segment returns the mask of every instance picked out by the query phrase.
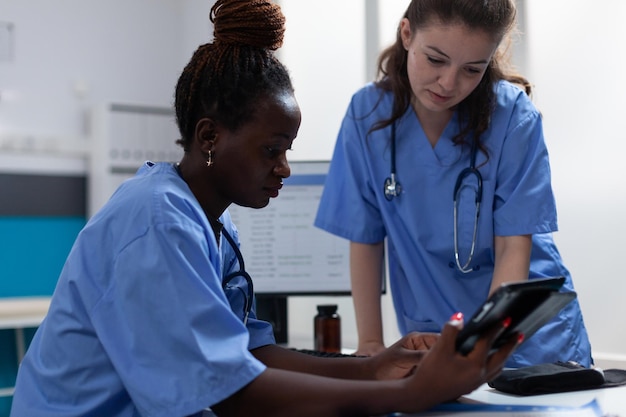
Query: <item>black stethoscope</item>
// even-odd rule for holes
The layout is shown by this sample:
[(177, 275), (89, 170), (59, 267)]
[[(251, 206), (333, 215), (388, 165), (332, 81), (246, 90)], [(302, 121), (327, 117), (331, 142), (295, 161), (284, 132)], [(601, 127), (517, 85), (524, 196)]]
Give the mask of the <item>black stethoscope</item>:
[[(239, 271), (233, 272), (225, 276), (222, 280), (222, 288), (224, 292), (235, 289), (242, 293), (244, 298), (243, 311), (243, 321), (244, 327), (248, 322), (248, 318), (252, 309), (252, 304), (254, 301), (254, 286), (252, 282), (252, 277), (246, 272), (246, 268), (243, 262), (243, 256), (237, 244), (230, 234), (222, 227), (222, 233), (232, 248), (239, 263)], [(247, 294), (239, 285), (230, 285), (230, 282), (238, 277), (240, 277), (246, 280), (246, 286), (249, 288)], [(184, 179), (180, 171), (180, 164), (173, 164), (175, 170), (179, 177), (184, 181)]]
[(402, 187), (400, 183), (396, 180), (396, 122), (394, 121), (391, 127), (392, 131), (391, 138), (391, 151), (390, 172), (390, 176), (385, 179), (384, 186), (384, 193), (386, 200), (391, 201), (395, 197), (399, 197), (402, 191)]
[[(246, 325), (251, 311), (254, 298), (254, 290), (252, 278), (245, 270), (245, 266), (242, 254), (234, 240), (226, 230), (225, 228), (222, 228), (221, 232), (232, 248), (238, 261), (239, 267), (239, 271), (233, 272), (225, 276), (222, 280), (222, 288), (225, 293), (229, 290), (236, 289), (243, 294), (244, 298), (243, 325)], [(242, 277), (246, 281), (247, 289), (247, 294), (240, 286), (234, 285), (229, 285), (231, 281), (238, 277)], [(174, 168), (180, 177), (184, 181), (181, 173), (179, 164), (173, 164)]]
[[(239, 263), (239, 270), (231, 273), (225, 276), (222, 281), (222, 287), (225, 292), (231, 289), (237, 289), (243, 294), (244, 300), (243, 323), (246, 325), (251, 311), (254, 297), (253, 281), (250, 275), (245, 270), (243, 256), (236, 243), (227, 231), (223, 228), (221, 232), (232, 248)], [(234, 285), (229, 285), (231, 281), (237, 277), (241, 277), (246, 280), (247, 288), (247, 294), (240, 286)]]
[[(453, 213), (454, 245), (454, 251), (456, 267), (463, 273), (468, 273), (478, 269), (478, 267), (469, 267), (474, 255), (477, 233), (478, 221), (480, 210), (480, 205), (482, 200), (483, 184), (482, 176), (475, 166), (477, 154), (477, 140), (472, 140), (470, 166), (462, 170), (458, 175), (453, 192), (454, 214)], [(477, 183), (475, 201), (475, 207), (476, 207), (474, 220), (472, 242), (469, 255), (467, 261), (461, 265), (458, 246), (458, 207), (459, 193), (466, 178), (474, 175)], [(395, 197), (399, 197), (402, 192), (402, 187), (396, 176), (396, 122), (391, 124), (391, 149), (390, 176), (385, 179), (384, 184), (384, 196), (389, 202)]]

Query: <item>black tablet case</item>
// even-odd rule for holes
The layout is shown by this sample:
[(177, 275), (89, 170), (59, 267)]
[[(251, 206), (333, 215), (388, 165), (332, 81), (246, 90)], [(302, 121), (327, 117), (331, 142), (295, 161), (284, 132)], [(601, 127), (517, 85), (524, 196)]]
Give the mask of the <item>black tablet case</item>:
[(575, 292), (559, 292), (565, 280), (563, 277), (534, 279), (528, 281), (503, 284), (474, 314), (459, 333), (457, 340), (457, 350), (465, 355), (473, 349), (476, 342), (486, 330), (490, 329), (497, 323), (502, 322), (508, 317), (512, 318), (509, 326), (499, 337), (493, 345), (493, 350), (497, 349), (509, 340), (509, 338), (519, 333), (524, 334), (524, 341), (528, 340), (534, 333), (577, 296)]

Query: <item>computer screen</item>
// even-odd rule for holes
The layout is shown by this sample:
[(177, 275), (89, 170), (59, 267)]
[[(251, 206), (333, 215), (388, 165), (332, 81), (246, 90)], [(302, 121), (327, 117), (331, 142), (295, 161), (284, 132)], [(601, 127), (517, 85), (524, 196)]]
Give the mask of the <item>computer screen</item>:
[(329, 161), (290, 161), (291, 176), (285, 179), (278, 197), (270, 200), (269, 205), (261, 209), (254, 209), (231, 205), (229, 209), (233, 220), (239, 231), (241, 253), (244, 257), (246, 269), (253, 279), (256, 294), (292, 295), (350, 294), (349, 259), (349, 241), (317, 228), (313, 225), (329, 166)]

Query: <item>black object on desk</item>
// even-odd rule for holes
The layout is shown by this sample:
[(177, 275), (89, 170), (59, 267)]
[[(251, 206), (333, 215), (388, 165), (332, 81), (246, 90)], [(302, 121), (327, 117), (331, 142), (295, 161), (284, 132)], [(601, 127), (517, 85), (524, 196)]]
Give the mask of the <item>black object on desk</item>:
[(605, 370), (586, 368), (574, 362), (556, 362), (536, 365), (503, 371), (499, 376), (489, 383), (489, 386), (503, 392), (525, 396), (567, 392), (612, 387), (626, 384), (626, 370), (614, 369)]
[(365, 357), (362, 356), (337, 352), (331, 352), (308, 349), (304, 349), (292, 348), (290, 350), (306, 354), (313, 356), (322, 357), (334, 358), (347, 357)]
[(520, 333), (524, 335), (524, 340), (528, 340), (534, 333), (577, 296), (576, 292), (558, 292), (565, 281), (564, 277), (533, 279), (527, 281), (502, 284), (485, 302), (464, 325), (457, 338), (457, 350), (465, 355), (470, 352), (479, 338), (497, 324), (503, 322), (506, 318), (510, 318), (511, 322), (494, 343), (492, 349), (496, 350), (503, 345), (511, 338)]

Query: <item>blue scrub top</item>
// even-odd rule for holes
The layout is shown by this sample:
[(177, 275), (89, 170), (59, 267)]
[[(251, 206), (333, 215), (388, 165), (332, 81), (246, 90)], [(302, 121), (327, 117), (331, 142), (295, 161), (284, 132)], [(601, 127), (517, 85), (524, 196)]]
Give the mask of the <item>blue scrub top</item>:
[[(12, 407), (12, 416), (79, 416), (94, 415), (111, 417), (192, 415), (228, 397), (255, 379), (266, 368), (248, 350), (274, 342), (271, 324), (256, 319), (253, 312), (246, 328), (243, 323), (243, 298), (225, 295), (221, 282), (223, 276), (238, 267), (233, 251), (223, 237), (219, 249), (210, 225), (197, 200), (171, 164), (147, 162), (134, 177), (122, 184), (109, 201), (88, 223), (78, 236), (60, 276), (47, 316), (36, 333), (19, 370)], [(226, 211), (220, 220), (238, 242), (236, 229)]]
[[(458, 114), (454, 115), (433, 149), (412, 108), (396, 121), (396, 178), (402, 185), (402, 194), (388, 202), (383, 191), (383, 185), (390, 172), (390, 147), (391, 127), (368, 132), (377, 121), (390, 118), (393, 95), (369, 84), (354, 95), (342, 123), (315, 223), (320, 228), (355, 242), (378, 243), (387, 238), (390, 286), (401, 334), (412, 331), (439, 331), (454, 312), (461, 311), (469, 318), (487, 297), (494, 269), (493, 235), (503, 236), (533, 234), (530, 277), (566, 276), (565, 290), (573, 290), (572, 281), (553, 241), (551, 232), (557, 230), (556, 208), (551, 186), (549, 159), (543, 135), (541, 116), (525, 93), (506, 81), (496, 85), (496, 103), (489, 129), (481, 136), (489, 156), (478, 151), (476, 165), (483, 177), (483, 191), (475, 253), (470, 266), (478, 269), (466, 275), (457, 269), (454, 254), (453, 190), (459, 173), (470, 165), (470, 146), (453, 144), (452, 138), (461, 130)], [(573, 360), (589, 366), (591, 359), (590, 346), (578, 303), (574, 301), (552, 322), (520, 347), (509, 362), (509, 367), (562, 360)], [(459, 199), (459, 251), (462, 264), (467, 260), (471, 246), (475, 212), (476, 181), (470, 175), (463, 184)]]

